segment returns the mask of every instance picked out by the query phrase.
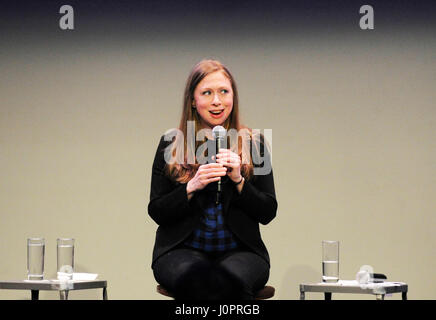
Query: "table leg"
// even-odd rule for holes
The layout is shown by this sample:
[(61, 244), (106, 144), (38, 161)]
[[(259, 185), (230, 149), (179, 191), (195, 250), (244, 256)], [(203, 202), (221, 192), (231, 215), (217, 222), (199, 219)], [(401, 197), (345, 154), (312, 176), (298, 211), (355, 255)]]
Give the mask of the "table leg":
[(325, 296), (325, 300), (329, 300), (329, 302), (332, 298), (332, 293), (330, 292), (325, 292), (324, 295)]
[(402, 300), (407, 300), (407, 290), (406, 292), (402, 292)]
[(108, 300), (107, 292), (107, 288), (105, 286), (103, 289), (103, 300)]
[(39, 300), (39, 290), (31, 290), (31, 300)]
[(305, 292), (304, 291), (300, 291), (300, 300), (305, 300)]
[(70, 291), (66, 290), (61, 290), (60, 292), (59, 290), (60, 296), (60, 300), (68, 300), (68, 292)]

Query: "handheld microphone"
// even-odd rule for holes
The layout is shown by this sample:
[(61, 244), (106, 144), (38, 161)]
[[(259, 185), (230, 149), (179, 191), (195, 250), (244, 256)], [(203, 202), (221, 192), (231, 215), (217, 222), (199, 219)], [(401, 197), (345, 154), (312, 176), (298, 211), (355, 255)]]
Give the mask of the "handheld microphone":
[[(221, 126), (215, 126), (212, 131), (213, 136), (216, 141), (216, 154), (218, 154), (220, 149), (224, 146), (225, 146), (225, 140), (227, 133), (225, 128)], [(221, 178), (220, 178), (217, 183), (217, 189), (216, 204), (218, 204), (221, 200)]]

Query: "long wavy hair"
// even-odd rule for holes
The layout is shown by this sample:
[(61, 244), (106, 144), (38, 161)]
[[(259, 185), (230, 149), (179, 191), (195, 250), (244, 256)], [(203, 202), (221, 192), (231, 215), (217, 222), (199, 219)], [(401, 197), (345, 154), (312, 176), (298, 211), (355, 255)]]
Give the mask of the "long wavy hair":
[[(202, 129), (201, 120), (196, 108), (193, 107), (194, 99), (194, 92), (198, 84), (208, 75), (214, 72), (221, 71), (230, 81), (233, 92), (233, 107), (231, 113), (225, 121), (223, 126), (228, 132), (232, 129), (242, 134), (238, 136), (237, 143), (228, 138), (228, 145), (232, 151), (237, 152), (241, 158), (243, 150), (250, 150), (251, 129), (241, 125), (239, 115), (239, 103), (237, 87), (234, 78), (228, 69), (220, 62), (216, 60), (202, 60), (194, 66), (187, 80), (184, 92), (182, 116), (179, 125), (179, 132), (184, 133), (174, 137), (175, 141), (174, 145), (180, 145), (183, 143), (184, 153), (184, 162), (170, 161), (166, 165), (166, 174), (175, 181), (182, 183), (186, 183), (194, 177), (200, 165), (195, 158), (196, 151), (204, 141), (195, 141), (195, 144), (187, 143), (188, 131), (188, 122), (192, 120), (195, 124), (195, 138), (197, 135), (198, 131)], [(253, 174), (253, 163), (250, 155), (241, 165), (241, 174), (248, 180)], [(195, 159), (194, 163), (188, 163), (188, 154)], [(172, 160), (176, 159), (176, 153), (177, 149), (172, 150)], [(179, 140), (184, 138), (183, 142)]]

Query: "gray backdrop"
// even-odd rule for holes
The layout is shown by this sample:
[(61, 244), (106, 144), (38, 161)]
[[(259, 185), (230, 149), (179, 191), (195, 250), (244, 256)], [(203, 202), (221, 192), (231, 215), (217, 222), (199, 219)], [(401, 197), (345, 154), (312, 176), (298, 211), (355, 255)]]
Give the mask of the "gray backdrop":
[[(76, 271), (98, 273), (100, 278), (108, 280), (109, 299), (164, 299), (154, 291), (156, 284), (150, 268), (156, 225), (147, 215), (151, 167), (159, 137), (168, 129), (177, 126), (181, 112), (183, 88), (191, 67), (202, 58), (219, 58), (233, 73), (239, 86), (242, 123), (256, 129), (272, 129), (273, 164), (279, 208), (277, 218), (261, 230), (271, 256), (272, 266), (269, 284), (277, 288), (275, 299), (297, 299), (299, 282), (321, 281), (321, 240), (340, 240), (340, 278), (353, 280), (361, 265), (371, 265), (376, 271), (387, 274), (390, 280), (409, 283), (409, 299), (432, 299), (436, 297), (434, 268), (435, 264), (436, 123), (435, 92), (436, 69), (435, 10), (430, 2), (388, 1), (375, 5), (375, 30), (359, 29), (359, 1), (230, 2), (132, 1), (120, 4), (115, 1), (69, 1), (75, 11), (75, 29), (63, 31), (59, 27), (61, 1), (42, 1), (32, 4), (15, 0), (2, 3), (0, 51), (0, 280), (24, 279), (26, 275), (26, 237), (41, 236), (46, 238), (46, 279), (56, 275), (56, 237), (76, 238)], [(70, 299), (100, 299), (100, 289), (70, 293)], [(28, 299), (29, 292), (0, 290), (0, 299)], [(57, 299), (56, 293), (42, 291), (40, 299)], [(339, 299), (370, 299), (374, 297), (337, 295)], [(321, 294), (310, 294), (307, 298), (321, 299)]]

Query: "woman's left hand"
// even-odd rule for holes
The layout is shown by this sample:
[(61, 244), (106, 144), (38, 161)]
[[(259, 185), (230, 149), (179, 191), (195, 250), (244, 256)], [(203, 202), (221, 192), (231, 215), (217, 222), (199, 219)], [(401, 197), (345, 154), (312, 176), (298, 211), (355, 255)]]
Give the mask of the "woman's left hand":
[(230, 170), (227, 170), (227, 174), (230, 179), (235, 183), (237, 183), (242, 180), (241, 169), (241, 160), (238, 154), (235, 153), (228, 149), (219, 149), (219, 153), (217, 154), (216, 163), (220, 163), (226, 167), (230, 168)]

